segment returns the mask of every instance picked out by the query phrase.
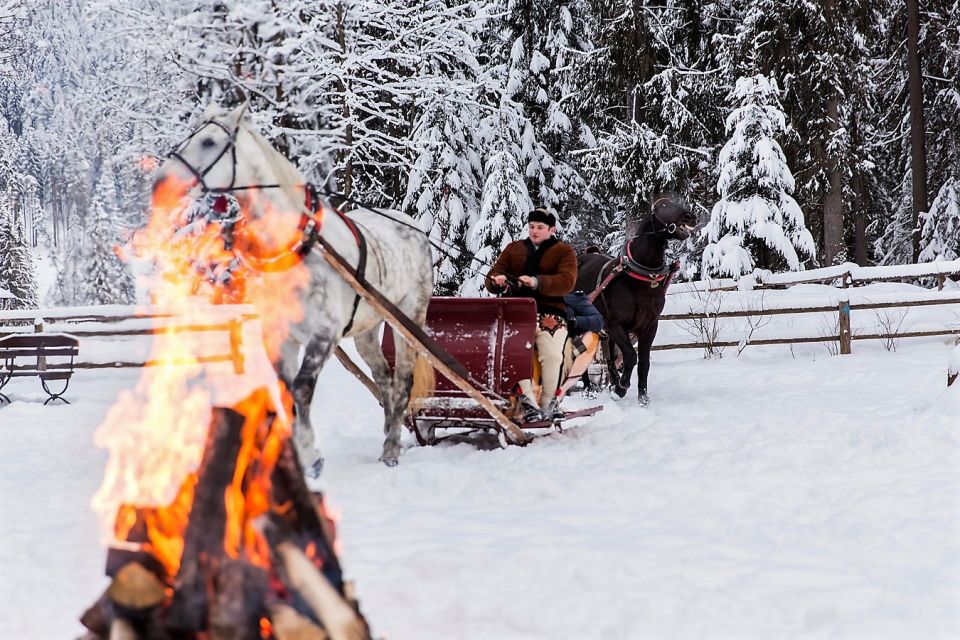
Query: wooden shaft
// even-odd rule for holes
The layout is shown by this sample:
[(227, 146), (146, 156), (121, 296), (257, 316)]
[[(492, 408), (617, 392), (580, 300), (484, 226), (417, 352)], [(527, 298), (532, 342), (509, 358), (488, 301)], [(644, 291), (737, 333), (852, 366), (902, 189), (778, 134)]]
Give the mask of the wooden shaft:
[(353, 375), (370, 391), (381, 406), (383, 403), (379, 388), (350, 358), (339, 345), (334, 352), (336, 356), (345, 369)]
[(493, 401), (480, 392), (470, 379), (469, 373), (450, 354), (405, 316), (373, 286), (368, 283), (361, 283), (351, 266), (321, 237), (318, 241), (321, 255), (348, 283), (360, 296), (378, 312), (397, 334), (401, 335), (411, 346), (428, 360), (435, 368), (475, 401), (492, 416), (508, 440), (514, 444), (522, 445), (529, 443), (529, 437), (496, 406)]

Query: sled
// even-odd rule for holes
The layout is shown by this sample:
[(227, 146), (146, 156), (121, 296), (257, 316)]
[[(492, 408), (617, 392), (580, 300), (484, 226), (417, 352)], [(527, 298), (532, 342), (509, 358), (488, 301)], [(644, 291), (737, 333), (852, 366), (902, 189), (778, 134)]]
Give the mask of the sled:
[[(519, 408), (519, 381), (533, 377), (537, 315), (534, 299), (525, 298), (473, 298), (433, 297), (428, 310), (426, 332), (464, 366), (476, 383), (477, 389), (523, 430), (562, 430), (563, 424), (570, 419), (591, 416), (603, 409), (599, 406), (565, 412), (559, 419), (523, 423)], [(448, 437), (458, 437), (477, 432), (491, 432), (496, 434), (502, 446), (506, 444), (502, 428), (490, 413), (474, 399), (443, 376), (437, 374), (435, 390), (431, 396), (418, 401), (407, 416), (407, 424), (420, 445), (429, 445)], [(393, 365), (394, 351), (393, 331), (386, 326), (383, 339), (383, 351), (389, 363)], [(450, 431), (447, 435), (437, 436), (438, 430)]]

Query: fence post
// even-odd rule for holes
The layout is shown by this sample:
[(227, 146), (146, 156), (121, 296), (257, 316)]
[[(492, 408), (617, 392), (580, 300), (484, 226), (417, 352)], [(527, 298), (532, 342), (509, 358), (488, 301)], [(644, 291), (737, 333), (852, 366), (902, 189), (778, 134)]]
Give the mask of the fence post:
[(840, 354), (852, 354), (851, 346), (852, 341), (851, 336), (850, 309), (850, 304), (847, 299), (838, 303), (839, 319), (839, 338)]
[(243, 328), (242, 321), (235, 318), (229, 321), (229, 332), (232, 361), (235, 375), (242, 375), (244, 372), (244, 360), (242, 350), (242, 332)]
[(939, 290), (943, 290), (945, 284), (946, 276), (947, 275), (940, 273), (942, 274), (938, 274), (937, 279), (937, 285), (938, 283), (937, 289)]
[[(42, 333), (44, 330), (44, 319), (37, 317), (34, 321), (34, 333)], [(38, 371), (46, 371), (46, 360), (44, 355), (38, 355), (37, 366)], [(41, 345), (40, 349), (40, 353), (43, 354), (43, 349)]]

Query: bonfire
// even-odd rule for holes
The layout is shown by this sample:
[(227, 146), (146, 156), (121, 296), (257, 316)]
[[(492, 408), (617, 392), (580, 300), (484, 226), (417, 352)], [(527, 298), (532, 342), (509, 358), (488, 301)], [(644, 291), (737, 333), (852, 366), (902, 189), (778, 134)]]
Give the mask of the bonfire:
[(151, 363), (133, 391), (123, 393), (97, 431), (96, 441), (110, 453), (103, 483), (92, 502), (103, 523), (110, 585), (80, 619), (93, 639), (272, 639), (369, 638), (369, 630), (341, 570), (336, 551), (335, 526), (324, 497), (309, 490), (291, 441), (292, 400), (272, 367), (288, 327), (300, 318), (296, 292), (308, 281), (306, 271), (293, 264), (282, 287), (261, 287), (256, 272), (235, 260), (231, 244), (256, 237), (267, 246), (245, 248), (252, 254), (282, 250), (291, 240), (278, 237), (268, 218), (257, 221), (264, 227), (238, 239), (238, 201), (222, 199), (201, 207), (183, 197), (191, 186), (167, 180), (155, 188), (151, 219), (133, 243), (139, 256), (153, 259), (161, 276), (152, 289), (155, 303), (173, 311), (183, 323), (208, 325), (217, 308), (209, 302), (240, 302), (253, 306), (259, 321), (245, 323), (243, 370), (214, 363), (202, 354), (221, 348), (222, 337), (204, 331), (187, 340), (180, 331), (155, 338)]

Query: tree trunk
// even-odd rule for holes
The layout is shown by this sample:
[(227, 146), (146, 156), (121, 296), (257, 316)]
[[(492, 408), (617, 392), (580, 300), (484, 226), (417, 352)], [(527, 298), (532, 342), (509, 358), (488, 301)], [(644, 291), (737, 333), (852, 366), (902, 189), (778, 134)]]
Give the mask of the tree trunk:
[[(343, 194), (349, 198), (352, 194), (353, 183), (352, 168), (352, 162), (353, 128), (350, 122), (351, 110), (348, 98), (348, 81), (341, 77), (340, 89), (343, 102), (341, 115), (346, 123), (344, 137), (344, 148), (341, 154), (342, 168), (340, 174), (340, 186)], [(341, 60), (346, 60), (347, 52), (345, 38), (345, 31), (346, 9), (342, 2), (337, 4), (337, 39), (342, 55)], [(347, 206), (346, 202), (341, 206)]]
[(921, 61), (919, 51), (919, 0), (907, 0), (907, 44), (910, 114), (912, 181), (911, 237), (914, 263), (919, 260), (920, 242), (918, 226), (920, 212), (927, 210), (928, 206), (926, 182), (927, 178)]
[(857, 264), (861, 266), (867, 266), (868, 257), (866, 232), (867, 220), (867, 212), (869, 208), (869, 192), (866, 186), (864, 176), (860, 170), (856, 168), (851, 181), (852, 189), (855, 195), (854, 224), (854, 257)]
[[(828, 266), (836, 263), (837, 259), (842, 256), (844, 245), (843, 238), (844, 224), (844, 211), (842, 188), (843, 184), (842, 175), (837, 159), (825, 148), (827, 163), (827, 173), (829, 184), (829, 190), (824, 199), (823, 210), (824, 265)], [(827, 128), (830, 138), (839, 131), (839, 96), (835, 92), (827, 101)]]

